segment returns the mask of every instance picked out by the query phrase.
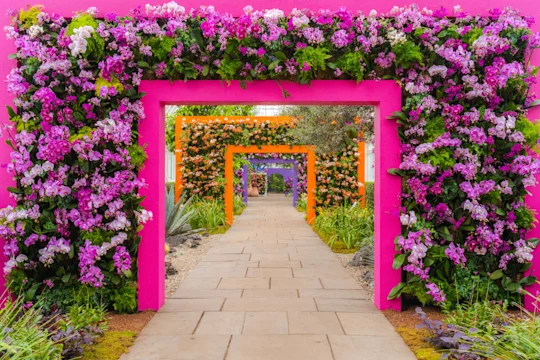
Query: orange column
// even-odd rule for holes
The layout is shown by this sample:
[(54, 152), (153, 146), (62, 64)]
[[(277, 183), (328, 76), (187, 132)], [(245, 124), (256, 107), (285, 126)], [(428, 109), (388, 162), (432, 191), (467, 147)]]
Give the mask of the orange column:
[(307, 155), (307, 217), (308, 223), (312, 224), (315, 220), (316, 214), (315, 208), (316, 204), (315, 194), (316, 188), (316, 181), (315, 166), (316, 158), (314, 150), (310, 149)]
[(183, 163), (183, 152), (181, 140), (182, 130), (182, 121), (178, 116), (175, 120), (175, 153), (176, 163), (175, 170), (176, 168), (175, 185), (175, 203), (178, 201), (182, 193), (183, 187), (182, 171)]
[(365, 175), (365, 142), (358, 142), (358, 160), (357, 177), (357, 181), (363, 185), (359, 189), (359, 195), (362, 197), (360, 202), (362, 207), (366, 207), (366, 198)]
[(234, 153), (230, 147), (228, 147), (225, 154), (225, 195), (224, 193), (226, 220), (227, 225), (233, 225), (233, 199), (233, 175), (234, 174), (233, 167), (233, 159)]

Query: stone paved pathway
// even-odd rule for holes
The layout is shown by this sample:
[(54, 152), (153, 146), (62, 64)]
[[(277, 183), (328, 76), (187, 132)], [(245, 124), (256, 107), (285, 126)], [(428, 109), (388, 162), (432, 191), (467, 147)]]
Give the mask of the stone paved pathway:
[(121, 360), (320, 360), (387, 360), (411, 360), (416, 358), (386, 319), (367, 298), (365, 292), (343, 267), (337, 258), (309, 227), (303, 218), (291, 205), (291, 200), (281, 196), (270, 196), (250, 200), (250, 205), (215, 247), (212, 248), (140, 334), (131, 350)]

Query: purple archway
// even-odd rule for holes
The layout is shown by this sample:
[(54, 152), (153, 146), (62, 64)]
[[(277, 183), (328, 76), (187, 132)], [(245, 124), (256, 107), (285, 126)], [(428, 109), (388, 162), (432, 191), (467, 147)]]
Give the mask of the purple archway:
[[(280, 174), (286, 179), (292, 177), (293, 181), (293, 206), (296, 206), (298, 198), (297, 183), (298, 183), (297, 166), (297, 161), (290, 159), (250, 159), (250, 163), (275, 164), (292, 164), (294, 168), (269, 168), (267, 172), (267, 177), (274, 173)], [(249, 180), (248, 171), (248, 167), (249, 166), (245, 165), (243, 171), (243, 198), (246, 205), (248, 204), (248, 184)]]

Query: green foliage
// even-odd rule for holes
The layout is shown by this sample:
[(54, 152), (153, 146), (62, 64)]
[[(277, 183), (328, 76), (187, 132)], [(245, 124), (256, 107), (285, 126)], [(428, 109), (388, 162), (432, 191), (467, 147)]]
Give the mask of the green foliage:
[(271, 191), (280, 193), (284, 193), (285, 191), (285, 182), (283, 176), (279, 174), (271, 174), (268, 178), (268, 189), (269, 193)]
[(301, 70), (305, 64), (309, 65), (310, 69), (306, 71), (302, 70), (298, 71), (298, 76), (300, 83), (308, 83), (315, 77), (315, 73), (319, 71), (324, 71), (327, 67), (326, 61), (331, 57), (329, 49), (322, 47), (315, 48), (311, 46), (306, 47), (295, 52), (295, 58), (298, 63)]
[(435, 117), (431, 119), (427, 123), (425, 127), (424, 126), (425, 137), (425, 141), (428, 142), (433, 142), (435, 139), (444, 134), (445, 130), (445, 127), (444, 118), (439, 116), (440, 117)]
[(234, 195), (233, 206), (233, 212), (235, 216), (241, 215), (244, 210), (246, 207), (245, 202), (244, 204), (243, 198), (242, 196), (236, 195), (235, 197)]
[(400, 66), (406, 69), (410, 68), (413, 64), (417, 63), (423, 65), (424, 56), (421, 52), (420, 47), (411, 41), (406, 41), (405, 43), (401, 43), (394, 46), (392, 48), (393, 53), (396, 55), (396, 61), (395, 59), (396, 66)]
[(342, 71), (348, 74), (359, 82), (364, 79), (365, 66), (363, 62), (364, 58), (363, 53), (359, 51), (351, 52), (345, 54), (340, 60), (341, 60), (339, 64)]
[(70, 325), (71, 325), (77, 330), (83, 329), (89, 326), (97, 326), (103, 331), (107, 330), (108, 326), (107, 327), (106, 316), (107, 313), (104, 307), (94, 307), (87, 304), (85, 305), (75, 305), (70, 307), (67, 316)]
[(39, 23), (38, 16), (41, 12), (42, 5), (36, 5), (31, 7), (30, 7), (26, 10), (21, 9), (19, 12), (18, 16), (19, 20), (22, 24), (23, 28), (29, 28), (33, 25), (38, 25)]
[(118, 360), (122, 354), (128, 352), (128, 348), (133, 344), (137, 334), (132, 331), (108, 331), (94, 344), (85, 349), (83, 360)]
[(68, 312), (70, 307), (74, 306), (87, 305), (97, 308), (108, 307), (109, 301), (110, 290), (103, 288), (95, 288), (91, 286), (79, 284), (78, 282), (73, 282), (72, 284), (66, 285), (60, 285), (56, 286), (52, 289), (47, 289), (37, 296), (37, 301), (41, 304), (44, 311), (49, 312), (55, 307), (63, 311)]
[(342, 151), (348, 146), (353, 145), (355, 140), (359, 139), (363, 139), (368, 142), (373, 138), (374, 130), (374, 113), (372, 107), (362, 106), (289, 106), (284, 108), (282, 115), (300, 119), (295, 127), (289, 130), (289, 134), (296, 145), (316, 145), (316, 152), (327, 154)]
[(464, 329), (468, 332), (472, 329), (480, 335), (494, 335), (498, 333), (496, 327), (502, 320), (507, 309), (507, 305), (506, 301), (501, 304), (483, 299), (473, 298), (467, 303), (463, 303), (457, 304), (455, 308), (444, 320), (445, 323), (451, 325)]
[(224, 203), (215, 199), (209, 200), (195, 197), (191, 204), (189, 205), (188, 209), (194, 213), (190, 223), (193, 228), (202, 228), (207, 229), (209, 232), (213, 232), (226, 225), (226, 219), (224, 207)]
[(222, 79), (227, 81), (234, 79), (237, 73), (242, 66), (242, 62), (237, 59), (233, 59), (227, 56), (221, 61), (219, 68), (218, 67), (217, 74), (221, 76)]
[(189, 105), (191, 106), (183, 106), (167, 107), (166, 122), (166, 146), (169, 151), (174, 152), (175, 150), (175, 131), (176, 117), (181, 116), (252, 116), (254, 113), (254, 106), (244, 105), (233, 105), (209, 106)]
[(296, 209), (300, 212), (304, 212), (304, 214), (307, 210), (307, 197), (305, 193), (304, 193), (300, 195), (297, 201)]
[(110, 298), (113, 308), (120, 313), (133, 313), (137, 311), (137, 293), (136, 284), (125, 283), (121, 288), (113, 290)]
[(23, 311), (24, 297), (19, 297), (13, 300), (10, 296), (5, 293), (2, 295), (3, 303), (0, 309), (0, 360), (57, 360), (61, 359), (62, 346), (55, 343), (50, 337), (49, 329), (55, 324), (52, 323), (41, 323), (42, 317), (42, 308), (38, 305), (34, 306), (27, 310)]
[(540, 138), (540, 121), (532, 121), (521, 115), (516, 121), (516, 130), (520, 131), (523, 135), (525, 139), (528, 146), (533, 149), (538, 146), (538, 142)]
[(193, 199), (193, 197), (186, 200), (187, 192), (183, 193), (178, 202), (174, 205), (174, 190), (172, 190), (167, 193), (166, 210), (167, 217), (166, 224), (166, 236), (186, 235), (202, 231), (200, 229), (194, 230), (190, 224), (193, 220), (194, 216), (194, 210), (191, 210), (189, 206)]
[(525, 206), (522, 206), (515, 209), (514, 213), (516, 217), (515, 224), (520, 228), (527, 229), (531, 229), (533, 225), (536, 221), (535, 216), (535, 211)]
[(145, 150), (145, 147), (142, 147), (137, 144), (132, 144), (128, 149), (129, 154), (131, 161), (131, 162), (135, 168), (140, 169), (148, 158), (147, 154)]
[(98, 23), (92, 16), (92, 15), (85, 13), (81, 14), (79, 14), (71, 20), (70, 24), (67, 26), (66, 33), (67, 36), (70, 36), (74, 34), (74, 30), (81, 27), (88, 26), (92, 27), (94, 30), (98, 28)]
[(149, 39), (148, 44), (152, 49), (152, 53), (158, 61), (162, 61), (166, 59), (169, 53), (173, 47), (176, 43), (175, 39), (168, 36), (163, 36), (159, 37), (154, 37)]
[(343, 243), (348, 250), (365, 244), (369, 244), (373, 242), (374, 226), (374, 214), (371, 208), (362, 208), (356, 205), (351, 206), (345, 205), (327, 209), (323, 208), (318, 208), (314, 228), (327, 241), (329, 246), (333, 247), (335, 243)]
[(366, 206), (372, 209), (374, 208), (374, 182), (368, 181), (366, 181), (364, 185), (365, 187), (365, 194), (366, 198), (365, 202)]
[(480, 28), (472, 28), (474, 29), (470, 29), (463, 37), (463, 41), (468, 44), (470, 45), (481, 36), (483, 35), (483, 30)]
[(111, 80), (109, 81), (101, 77), (99, 77), (96, 81), (96, 88), (95, 93), (98, 97), (99, 96), (101, 87), (105, 86), (106, 87), (111, 88), (109, 87), (113, 87), (118, 91), (116, 92), (120, 93), (124, 91), (124, 87), (122, 84), (116, 77), (112, 76)]

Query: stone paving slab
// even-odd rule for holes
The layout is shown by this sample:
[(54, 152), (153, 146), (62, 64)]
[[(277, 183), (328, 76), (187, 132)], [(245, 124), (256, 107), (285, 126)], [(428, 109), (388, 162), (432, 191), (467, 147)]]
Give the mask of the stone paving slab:
[(279, 195), (250, 199), (249, 206), (230, 229), (206, 255), (139, 335), (129, 353), (122, 356), (121, 360), (361, 360), (411, 360), (415, 357), (384, 316), (375, 307), (359, 284), (349, 274), (338, 259), (305, 222), (302, 214), (297, 212), (290, 204), (291, 199)]

